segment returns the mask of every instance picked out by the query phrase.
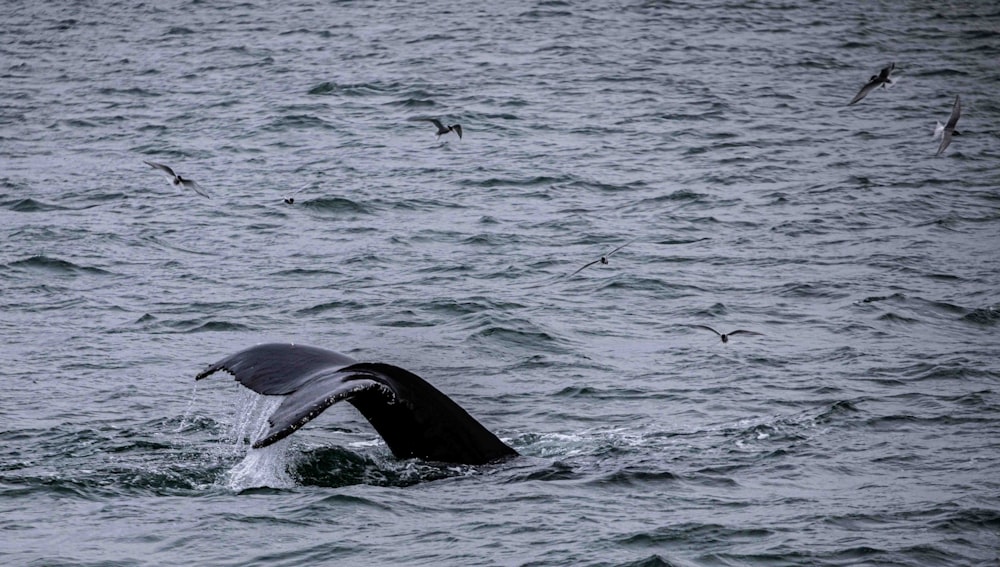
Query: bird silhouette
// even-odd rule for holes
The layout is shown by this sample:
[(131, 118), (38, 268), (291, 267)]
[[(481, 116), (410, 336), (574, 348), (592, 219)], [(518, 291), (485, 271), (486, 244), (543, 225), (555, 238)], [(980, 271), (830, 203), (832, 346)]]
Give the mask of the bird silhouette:
[(941, 135), (942, 139), (937, 152), (935, 156), (940, 156), (949, 145), (953, 135), (962, 135), (955, 128), (961, 113), (960, 97), (957, 94), (956, 96), (952, 112), (946, 125), (942, 126), (939, 123), (934, 136)]
[(872, 91), (879, 86), (885, 88), (887, 84), (892, 84), (890, 76), (894, 68), (894, 61), (886, 67), (882, 69), (879, 75), (873, 75), (870, 79), (868, 83), (864, 85), (848, 105), (852, 105), (860, 101)]
[(691, 325), (694, 327), (705, 329), (711, 331), (720, 337), (723, 343), (729, 343), (729, 338), (733, 335), (739, 334), (758, 335), (762, 335), (762, 333), (746, 330), (739, 329), (728, 333), (722, 333), (718, 331), (711, 327), (704, 325)]
[(462, 128), (460, 124), (456, 124), (445, 126), (437, 119), (430, 118), (425, 120), (432, 122), (437, 128), (438, 130), (436, 133), (438, 139), (443, 135), (453, 131), (457, 134), (460, 139), (462, 138)]
[(629, 241), (595, 260), (586, 264), (568, 276), (571, 277), (588, 267), (598, 263), (604, 264), (608, 264), (608, 257), (609, 257), (626, 246), (630, 244), (635, 241)]
[(210, 198), (209, 194), (203, 190), (199, 184), (193, 180), (186, 179), (176, 173), (168, 166), (153, 162), (145, 161), (143, 162), (155, 169), (159, 170), (167, 176), (171, 185), (176, 186), (189, 188), (206, 198)]

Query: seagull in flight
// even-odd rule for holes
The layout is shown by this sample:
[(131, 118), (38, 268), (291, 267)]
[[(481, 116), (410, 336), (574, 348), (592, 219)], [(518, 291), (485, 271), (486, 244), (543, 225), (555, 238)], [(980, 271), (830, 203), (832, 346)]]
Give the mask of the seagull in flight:
[(456, 124), (450, 125), (446, 127), (440, 121), (436, 119), (430, 118), (431, 119), (424, 119), (431, 122), (436, 126), (438, 130), (436, 134), (438, 139), (443, 135), (453, 131), (457, 134), (460, 139), (462, 138), (462, 128), (460, 124)]
[(635, 241), (634, 240), (627, 242), (604, 255), (603, 255), (598, 259), (588, 263), (575, 271), (568, 277), (571, 277), (575, 275), (586, 268), (598, 263), (605, 265), (609, 263), (607, 258), (609, 257), (626, 246)]
[(147, 165), (162, 172), (168, 177), (170, 185), (190, 188), (199, 194), (207, 198), (210, 198), (209, 194), (203, 190), (199, 184), (193, 180), (186, 179), (176, 173), (168, 166), (154, 162), (144, 161)]
[(746, 330), (739, 329), (728, 333), (721, 333), (713, 328), (705, 325), (691, 325), (694, 327), (705, 329), (711, 331), (720, 337), (723, 343), (729, 343), (729, 338), (733, 335), (739, 334), (758, 335), (762, 335), (762, 333)]
[(888, 66), (882, 69), (878, 76), (874, 75), (870, 78), (868, 83), (863, 86), (857, 94), (847, 105), (852, 105), (860, 101), (879, 85), (886, 89), (886, 85), (893, 83), (890, 77), (895, 65), (892, 61)]
[(946, 125), (942, 125), (938, 121), (934, 137), (936, 138), (940, 135), (942, 139), (938, 150), (935, 156), (940, 156), (949, 145), (953, 135), (961, 135), (960, 131), (954, 130), (961, 113), (960, 96), (956, 95), (953, 109)]

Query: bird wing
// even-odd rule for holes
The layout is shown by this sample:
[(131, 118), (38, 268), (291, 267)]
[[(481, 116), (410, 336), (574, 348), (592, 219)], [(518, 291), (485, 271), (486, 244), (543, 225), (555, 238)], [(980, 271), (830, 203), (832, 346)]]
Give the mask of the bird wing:
[(744, 330), (740, 329), (741, 330), (735, 330), (727, 334), (731, 335), (739, 334), (758, 335), (762, 335), (762, 333), (757, 332), (748, 330)]
[(192, 180), (185, 179), (180, 182), (185, 187), (192, 189), (200, 195), (206, 198), (211, 198), (209, 194), (196, 182)]
[(948, 121), (946, 125), (946, 130), (953, 130), (956, 125), (961, 113), (961, 109), (960, 98), (957, 94), (956, 97), (952, 112)]
[(299, 193), (312, 185), (313, 182), (309, 182), (295, 189), (290, 192), (286, 193), (286, 198)]
[(440, 130), (444, 129), (444, 127), (440, 121), (436, 119), (432, 118), (428, 118), (430, 119), (424, 119), (431, 122)]
[(847, 105), (852, 105), (863, 99), (870, 92), (875, 88), (878, 84), (877, 80), (872, 80), (862, 87), (855, 97)]
[(462, 129), (461, 125), (457, 124), (453, 124), (452, 127), (459, 137), (461, 140), (462, 136)]
[(716, 330), (715, 329), (705, 325), (696, 324), (694, 325), (690, 325), (693, 327), (705, 329), (711, 331), (717, 335), (721, 336), (721, 333)]
[(634, 240), (631, 240), (609, 252), (605, 255), (605, 257), (610, 256), (623, 248), (634, 242)]
[(942, 133), (942, 140), (939, 146), (939, 148), (935, 155), (940, 156), (950, 143), (952, 138), (952, 134), (953, 130), (946, 128)]
[(894, 62), (891, 62), (888, 66), (882, 69), (878, 78), (884, 81), (889, 79), (891, 73), (894, 69)]
[(157, 169), (163, 172), (172, 178), (174, 178), (176, 175), (173, 170), (169, 167), (165, 165), (153, 162), (145, 161), (143, 162), (155, 169)]
[(578, 273), (584, 269), (601, 261), (599, 259), (591, 262), (585, 265), (578, 269), (569, 276), (570, 277), (577, 274)]

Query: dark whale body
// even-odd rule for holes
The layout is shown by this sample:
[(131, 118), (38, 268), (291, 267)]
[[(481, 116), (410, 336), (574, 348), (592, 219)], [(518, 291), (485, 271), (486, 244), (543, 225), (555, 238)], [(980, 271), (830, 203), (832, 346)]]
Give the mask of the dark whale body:
[(238, 352), (208, 367), (195, 377), (199, 380), (219, 371), (229, 372), (244, 386), (260, 394), (287, 397), (269, 418), (270, 429), (252, 445), (257, 449), (272, 444), (290, 435), (335, 403), (346, 400), (359, 410), (381, 436), (395, 456), (401, 459), (414, 458), (460, 464), (483, 464), (517, 455), (516, 451), (501, 441), (452, 400), (417, 375), (395, 366), (381, 363), (359, 363), (347, 356), (320, 348), (294, 344), (263, 344)]

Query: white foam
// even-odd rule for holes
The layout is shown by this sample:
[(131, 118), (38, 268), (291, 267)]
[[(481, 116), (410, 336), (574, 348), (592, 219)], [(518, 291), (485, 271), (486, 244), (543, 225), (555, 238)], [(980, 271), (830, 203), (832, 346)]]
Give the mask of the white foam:
[(230, 490), (239, 491), (255, 487), (289, 488), (296, 485), (288, 471), (290, 460), (287, 450), (290, 440), (286, 439), (260, 449), (252, 449), (252, 443), (263, 436), (269, 426), (267, 419), (281, 404), (283, 398), (272, 396), (264, 396), (245, 390), (236, 406), (236, 413), (228, 435), (233, 442), (231, 451), (237, 454), (245, 451), (244, 459), (227, 472), (223, 482)]
[(228, 488), (234, 491), (240, 491), (250, 488), (264, 487), (277, 488), (292, 488), (296, 483), (288, 471), (290, 461), (287, 450), (289, 443), (288, 438), (260, 449), (250, 448), (242, 461), (234, 466), (226, 475), (225, 484)]

